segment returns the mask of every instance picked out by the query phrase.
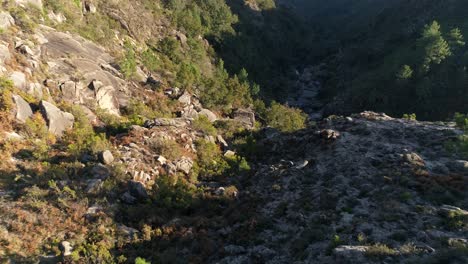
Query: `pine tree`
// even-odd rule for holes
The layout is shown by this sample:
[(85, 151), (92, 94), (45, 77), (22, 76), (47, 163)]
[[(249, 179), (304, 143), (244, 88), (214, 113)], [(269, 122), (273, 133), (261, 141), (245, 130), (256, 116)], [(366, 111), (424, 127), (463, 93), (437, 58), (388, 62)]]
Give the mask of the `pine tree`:
[(403, 65), (399, 70), (396, 75), (397, 79), (401, 80), (410, 79), (412, 77), (413, 73), (413, 72), (412, 68), (408, 65)]
[(459, 28), (455, 28), (450, 31), (448, 36), (449, 40), (450, 47), (453, 49), (457, 49), (465, 46), (466, 42), (465, 44), (464, 38)]
[(440, 26), (437, 21), (433, 21), (431, 25), (426, 25), (423, 31), (422, 36), (419, 41), (423, 44), (425, 54), (424, 59), (423, 66), (423, 70), (427, 72), (430, 68), (431, 64), (439, 64), (452, 54), (448, 42), (444, 39), (440, 30)]

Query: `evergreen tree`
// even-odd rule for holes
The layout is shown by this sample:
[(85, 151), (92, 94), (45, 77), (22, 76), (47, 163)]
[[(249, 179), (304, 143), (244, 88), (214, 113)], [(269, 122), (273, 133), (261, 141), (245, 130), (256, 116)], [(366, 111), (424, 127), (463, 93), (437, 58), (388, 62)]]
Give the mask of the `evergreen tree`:
[(422, 36), (419, 41), (423, 45), (425, 54), (424, 58), (423, 67), (423, 71), (425, 72), (429, 71), (431, 64), (439, 64), (452, 54), (448, 42), (444, 39), (440, 30), (440, 26), (437, 21), (433, 21), (431, 25), (426, 25), (423, 31)]
[(413, 73), (413, 72), (412, 68), (408, 65), (403, 65), (399, 70), (396, 75), (397, 79), (402, 80), (410, 79), (412, 77)]
[(451, 48), (454, 49), (462, 47), (464, 47), (466, 43), (465, 44), (464, 38), (459, 28), (455, 28), (450, 31), (448, 36), (449, 38), (449, 43)]

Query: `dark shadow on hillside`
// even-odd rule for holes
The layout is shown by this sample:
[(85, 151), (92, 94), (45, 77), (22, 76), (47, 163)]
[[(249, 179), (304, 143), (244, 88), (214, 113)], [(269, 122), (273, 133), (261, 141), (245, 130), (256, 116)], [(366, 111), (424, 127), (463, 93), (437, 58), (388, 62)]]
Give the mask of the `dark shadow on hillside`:
[(284, 102), (291, 81), (294, 77), (295, 69), (312, 62), (311, 57), (314, 42), (311, 28), (304, 21), (289, 10), (281, 7), (263, 10), (256, 10), (252, 7), (245, 5), (243, 0), (226, 1), (235, 15), (239, 16), (239, 22), (233, 26), (237, 34), (225, 33), (218, 39), (209, 38), (216, 51), (225, 62), (225, 66), (231, 74), (237, 74), (243, 67), (248, 71), (251, 80), (261, 85), (261, 94), (267, 99), (273, 99)]

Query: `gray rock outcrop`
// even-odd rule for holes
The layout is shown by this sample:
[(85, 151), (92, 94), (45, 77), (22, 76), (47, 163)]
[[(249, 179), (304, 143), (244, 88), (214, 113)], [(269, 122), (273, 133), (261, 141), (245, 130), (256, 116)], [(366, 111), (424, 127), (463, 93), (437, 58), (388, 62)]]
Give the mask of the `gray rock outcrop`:
[(50, 132), (57, 136), (62, 136), (64, 132), (68, 129), (72, 128), (74, 123), (74, 116), (70, 113), (64, 112), (62, 111), (54, 105), (46, 101), (41, 101), (40, 108), (43, 115), (47, 122), (48, 127)]
[(16, 106), (15, 109), (16, 115), (15, 113), (16, 120), (22, 123), (27, 122), (25, 121), (33, 115), (33, 114), (32, 110), (30, 106), (21, 96), (17, 95), (14, 95), (12, 96)]

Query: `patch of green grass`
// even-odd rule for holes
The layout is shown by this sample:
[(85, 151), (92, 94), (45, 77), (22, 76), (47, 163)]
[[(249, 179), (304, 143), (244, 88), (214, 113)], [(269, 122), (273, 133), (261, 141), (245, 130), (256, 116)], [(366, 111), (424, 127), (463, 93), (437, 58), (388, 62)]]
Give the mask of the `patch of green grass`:
[(365, 254), (367, 256), (371, 258), (377, 258), (379, 259), (384, 258), (389, 256), (393, 256), (398, 254), (398, 251), (387, 246), (387, 245), (378, 243), (369, 247)]

